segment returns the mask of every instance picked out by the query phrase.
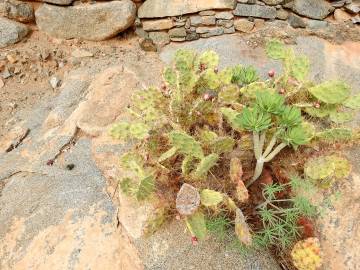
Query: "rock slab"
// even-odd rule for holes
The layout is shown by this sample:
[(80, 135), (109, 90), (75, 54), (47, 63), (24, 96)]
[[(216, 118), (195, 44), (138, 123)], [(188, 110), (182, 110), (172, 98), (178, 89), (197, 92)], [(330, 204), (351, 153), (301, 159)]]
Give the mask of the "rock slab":
[(0, 1), (0, 16), (6, 17), (10, 19), (13, 19), (20, 22), (30, 22), (34, 20), (34, 12), (33, 8), (30, 4), (22, 2), (15, 0), (4, 0)]
[(196, 13), (202, 11), (213, 9), (234, 9), (236, 4), (236, 0), (148, 0), (139, 8), (138, 13), (139, 18), (156, 18), (173, 16), (177, 16), (192, 13)]
[(30, 29), (26, 26), (20, 23), (4, 18), (0, 17), (0, 48), (4, 48), (5, 47), (16, 43), (23, 39), (28, 33)]
[(254, 17), (268, 19), (275, 19), (277, 14), (276, 8), (274, 7), (265, 6), (254, 4), (255, 5), (243, 4), (238, 4), (235, 9), (233, 13), (237, 16), (248, 17)]
[(136, 14), (136, 6), (131, 0), (123, 0), (104, 3), (99, 3), (91, 5), (83, 5), (68, 7), (63, 7), (45, 4), (38, 9), (35, 14), (37, 24), (40, 30), (45, 32), (51, 36), (58, 38), (69, 39), (74, 38), (97, 41), (104, 40), (112, 37), (125, 30), (133, 24)]
[(323, 19), (329, 15), (330, 13), (334, 11), (334, 7), (328, 2), (324, 0), (295, 0), (292, 5), (292, 10), (300, 15), (306, 16), (306, 17), (314, 19)]

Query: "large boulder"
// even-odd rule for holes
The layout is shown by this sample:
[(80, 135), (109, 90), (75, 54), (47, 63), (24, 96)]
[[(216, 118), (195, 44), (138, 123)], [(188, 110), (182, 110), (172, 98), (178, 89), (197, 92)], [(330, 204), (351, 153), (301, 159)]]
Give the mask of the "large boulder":
[(58, 38), (68, 39), (75, 38), (98, 41), (110, 38), (125, 30), (133, 24), (136, 14), (136, 6), (131, 0), (123, 0), (121, 1), (115, 1), (104, 3), (98, 3), (91, 5), (83, 5), (68, 7), (63, 7), (45, 4), (38, 9), (35, 14), (37, 24), (40, 30), (45, 32), (51, 36)]
[(30, 22), (34, 20), (34, 11), (33, 7), (29, 3), (25, 3), (20, 1), (14, 0), (1, 0), (0, 3), (0, 16), (6, 17), (10, 19), (13, 19), (20, 22)]
[(328, 2), (324, 0), (295, 0), (292, 4), (292, 10), (300, 15), (301, 15), (314, 19), (323, 19), (328, 16), (328, 15), (334, 11), (334, 7)]
[(177, 16), (185, 14), (194, 13), (201, 11), (213, 9), (231, 9), (235, 8), (236, 0), (148, 0), (138, 9), (138, 16), (141, 18), (155, 18), (173, 16)]
[(16, 43), (23, 39), (28, 33), (30, 29), (26, 26), (20, 23), (4, 18), (0, 17), (0, 48), (2, 48)]

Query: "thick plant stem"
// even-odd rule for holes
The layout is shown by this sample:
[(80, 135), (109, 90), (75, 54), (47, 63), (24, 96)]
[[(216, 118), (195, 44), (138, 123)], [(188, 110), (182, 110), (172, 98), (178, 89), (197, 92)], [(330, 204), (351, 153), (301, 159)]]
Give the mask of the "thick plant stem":
[(278, 145), (268, 156), (264, 157), (265, 160), (263, 161), (267, 162), (271, 161), (281, 150), (287, 146), (285, 143), (282, 143)]
[(272, 150), (275, 145), (277, 140), (276, 133), (272, 136), (272, 137), (268, 145), (263, 154), (263, 156), (265, 156), (266, 157)]
[(256, 166), (255, 168), (254, 175), (250, 181), (246, 184), (246, 187), (248, 187), (252, 185), (260, 176), (262, 172), (264, 164), (263, 158), (259, 158), (261, 159), (257, 160)]
[(258, 159), (259, 159), (261, 155), (260, 142), (259, 133), (257, 132), (253, 132), (253, 138), (254, 150), (255, 158)]

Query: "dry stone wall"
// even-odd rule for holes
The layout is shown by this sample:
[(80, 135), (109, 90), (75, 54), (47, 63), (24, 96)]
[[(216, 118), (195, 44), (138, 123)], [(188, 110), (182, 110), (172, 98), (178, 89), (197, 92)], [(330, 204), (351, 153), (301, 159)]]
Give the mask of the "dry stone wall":
[(50, 36), (57, 38), (69, 39), (73, 38), (98, 41), (108, 39), (130, 28), (135, 30), (136, 34), (141, 37), (140, 44), (145, 50), (155, 50), (171, 41), (178, 42), (188, 41), (239, 32), (246, 33), (254, 32), (269, 22), (277, 20), (285, 21), (294, 28), (324, 28), (333, 23), (346, 23), (357, 25), (351, 27), (360, 27), (360, 0), (148, 0), (144, 1), (140, 0), (100, 1), (88, 0), (39, 0), (36, 13), (31, 2), (15, 0), (0, 0), (0, 30), (0, 47), (5, 47), (21, 40), (30, 30), (27, 24), (36, 23), (38, 28)]
[(177, 42), (188, 41), (215, 36), (238, 32), (249, 33), (261, 27), (268, 21), (280, 20), (287, 21), (293, 28), (320, 28), (325, 27), (330, 23), (350, 21), (355, 24), (360, 23), (359, 11), (360, 1), (356, 0), (336, 0), (332, 1), (322, 0), (213, 0), (187, 0), (183, 1), (171, 0), (148, 0), (138, 9), (138, 17), (136, 25), (136, 31), (140, 36), (144, 38), (143, 43), (152, 42), (157, 46), (161, 46), (172, 41)]

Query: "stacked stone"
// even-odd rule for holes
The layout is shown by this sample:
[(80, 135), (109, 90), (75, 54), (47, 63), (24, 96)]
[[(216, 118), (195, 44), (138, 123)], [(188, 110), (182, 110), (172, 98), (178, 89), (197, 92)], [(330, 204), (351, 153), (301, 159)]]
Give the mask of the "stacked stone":
[(236, 33), (236, 31), (248, 33), (254, 31), (264, 25), (267, 21), (282, 20), (287, 20), (290, 25), (295, 28), (322, 28), (328, 25), (328, 19), (333, 12), (334, 14), (335, 22), (343, 22), (352, 20), (356, 24), (359, 16), (360, 3), (351, 3), (352, 0), (256, 0), (218, 0), (214, 1), (198, 0), (184, 0), (180, 5), (177, 1), (165, 0), (148, 0), (139, 8), (138, 15), (140, 21), (137, 26), (137, 33), (145, 39), (149, 38), (156, 44), (161, 46), (172, 41), (178, 42), (195, 40), (201, 38), (206, 38), (219, 35)]

